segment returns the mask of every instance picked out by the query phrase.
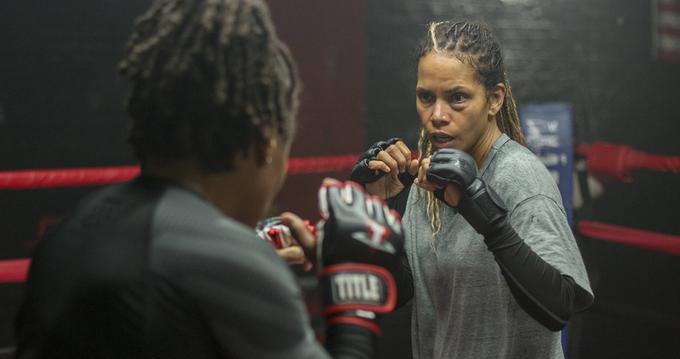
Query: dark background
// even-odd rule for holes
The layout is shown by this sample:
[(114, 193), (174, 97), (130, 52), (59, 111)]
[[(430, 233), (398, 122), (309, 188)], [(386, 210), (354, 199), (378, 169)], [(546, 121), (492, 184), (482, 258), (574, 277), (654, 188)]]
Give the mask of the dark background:
[[(293, 147), (293, 157), (357, 153), (376, 140), (399, 136), (414, 144), (419, 123), (414, 108), (415, 61), (413, 57), (415, 45), (430, 19), (476, 19), (486, 21), (496, 32), (503, 46), (509, 76), (517, 103), (568, 102), (574, 111), (574, 143), (601, 141), (626, 144), (651, 153), (680, 155), (680, 107), (680, 64), (655, 60), (652, 41), (652, 5), (644, 0), (502, 0), (426, 1), (400, 0), (270, 0), (271, 10), (280, 35), (289, 45), (299, 65), (304, 86), (298, 136)], [(115, 63), (120, 57), (134, 17), (145, 8), (149, 0), (71, 0), (48, 2), (29, 0), (0, 1), (0, 171), (27, 169), (125, 165), (135, 163), (125, 141), (128, 122), (123, 109), (126, 86), (115, 74)], [(570, 326), (570, 358), (680, 358), (680, 259), (670, 255), (578, 236), (596, 294), (596, 302), (591, 310), (574, 318)], [(678, 175), (636, 171), (632, 183), (606, 183), (604, 195), (576, 213), (576, 219), (589, 219), (665, 233), (680, 235), (680, 183)], [(27, 257), (45, 225), (65, 215), (76, 201), (94, 188), (10, 191), (0, 189), (0, 259)], [(347, 172), (290, 176), (276, 205), (315, 219), (315, 192), (323, 175), (346, 178)], [(380, 344), (382, 358), (409, 358), (408, 307), (385, 319), (385, 334)], [(22, 285), (0, 285), (0, 358), (8, 357), (13, 343), (11, 323), (21, 297)]]

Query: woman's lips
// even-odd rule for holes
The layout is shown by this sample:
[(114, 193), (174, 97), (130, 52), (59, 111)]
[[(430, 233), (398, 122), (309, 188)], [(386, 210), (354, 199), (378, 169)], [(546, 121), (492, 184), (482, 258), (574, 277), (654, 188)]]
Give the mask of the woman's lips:
[(436, 133), (430, 135), (430, 141), (434, 147), (439, 148), (445, 148), (450, 147), (452, 146), (455, 139), (454, 137), (444, 133)]

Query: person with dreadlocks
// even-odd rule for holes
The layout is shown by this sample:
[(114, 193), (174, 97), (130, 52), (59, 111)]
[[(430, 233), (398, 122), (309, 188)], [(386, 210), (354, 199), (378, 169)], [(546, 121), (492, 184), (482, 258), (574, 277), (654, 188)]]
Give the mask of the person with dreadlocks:
[(574, 313), (589, 308), (594, 298), (581, 256), (569, 226), (557, 186), (544, 165), (524, 146), (517, 111), (505, 69), (499, 43), (489, 29), (481, 23), (444, 21), (431, 23), (417, 53), (416, 107), (421, 126), (417, 160), (412, 158), (413, 152), (398, 138), (376, 143), (362, 156), (353, 169), (351, 179), (364, 185), (369, 193), (386, 199), (404, 214), (406, 249), (405, 268), (411, 271), (413, 283), (412, 341), (414, 358), (563, 358), (559, 332)]
[(294, 63), (286, 46), (277, 38), (266, 6), (262, 0), (156, 0), (137, 20), (119, 71), (133, 84), (127, 110), (133, 121), (129, 139), (141, 164), (141, 175), (132, 181), (100, 189), (82, 201), (68, 219), (40, 243), (33, 256), (24, 302), (16, 319), (17, 358), (248, 358), (372, 358), (380, 315), (393, 309), (396, 295), (393, 275), (404, 249), (401, 222), (382, 202), (366, 195), (356, 184), (325, 180), (318, 195), (323, 220), (315, 237), (298, 216), (285, 212), (279, 220), (290, 229), (307, 253), (312, 253), (319, 271), (326, 323), (326, 350), (316, 341), (294, 275), (270, 245), (256, 236), (253, 226), (265, 215), (285, 178), (298, 101), (299, 82)]

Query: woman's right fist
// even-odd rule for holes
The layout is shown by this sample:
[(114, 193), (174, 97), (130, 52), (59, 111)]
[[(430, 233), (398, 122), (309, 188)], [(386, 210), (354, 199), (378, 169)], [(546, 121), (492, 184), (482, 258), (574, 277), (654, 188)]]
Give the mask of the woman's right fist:
[(400, 138), (393, 138), (387, 141), (381, 141), (370, 146), (368, 150), (362, 154), (352, 170), (350, 179), (365, 186), (368, 193), (384, 199), (392, 198), (412, 184), (418, 169), (418, 160), (412, 158), (412, 152)]

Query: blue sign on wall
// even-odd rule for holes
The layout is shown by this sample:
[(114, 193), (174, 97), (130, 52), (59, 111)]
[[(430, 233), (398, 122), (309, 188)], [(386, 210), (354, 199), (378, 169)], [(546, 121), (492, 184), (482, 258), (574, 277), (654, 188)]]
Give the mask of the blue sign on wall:
[(528, 104), (520, 107), (520, 115), (523, 133), (524, 133), (527, 147), (533, 151), (542, 161), (558, 184), (569, 223), (573, 225), (572, 204), (573, 180), (573, 148), (572, 125), (573, 119), (571, 105), (564, 103), (546, 103), (544, 104)]

